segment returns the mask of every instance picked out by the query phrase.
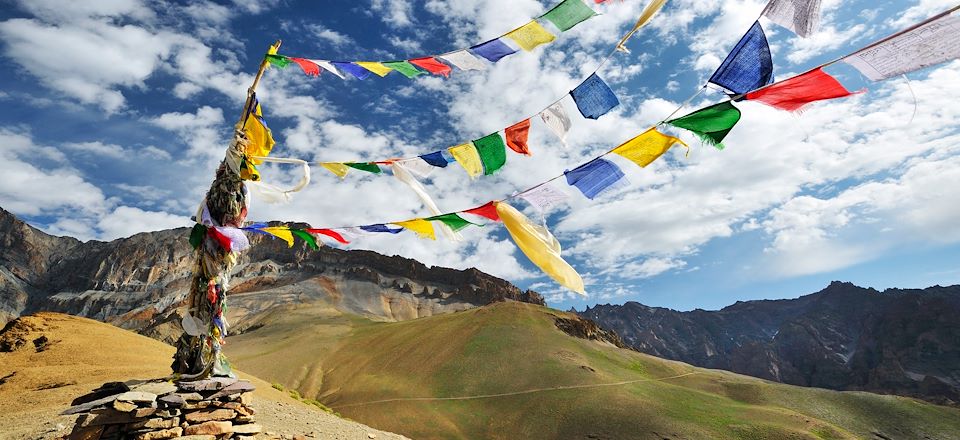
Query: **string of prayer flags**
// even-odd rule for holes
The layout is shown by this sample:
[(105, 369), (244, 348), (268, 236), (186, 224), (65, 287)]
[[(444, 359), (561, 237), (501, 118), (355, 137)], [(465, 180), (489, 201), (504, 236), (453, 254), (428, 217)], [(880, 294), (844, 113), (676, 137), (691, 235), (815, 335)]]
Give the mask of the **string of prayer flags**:
[(449, 163), (443, 155), (441, 151), (435, 152), (419, 156), (418, 157), (427, 163), (435, 167), (445, 168)]
[(425, 70), (430, 73), (436, 75), (441, 75), (448, 78), (452, 70), (449, 66), (440, 62), (431, 56), (409, 60), (409, 63), (415, 66)]
[(466, 50), (458, 50), (438, 57), (462, 70), (482, 70), (486, 69), (486, 65), (468, 51)]
[(512, 239), (517, 246), (528, 258), (535, 265), (559, 284), (577, 293), (585, 294), (584, 283), (580, 276), (561, 256), (561, 247), (559, 242), (549, 231), (545, 226), (535, 224), (512, 206), (504, 202), (494, 202), (497, 215), (503, 222)]
[(773, 82), (773, 69), (772, 58), (767, 39), (759, 22), (755, 22), (709, 79), (709, 82), (719, 85), (737, 94), (742, 94), (759, 88)]
[(363, 80), (367, 78), (371, 75), (371, 71), (364, 68), (356, 64), (348, 62), (338, 62), (334, 61), (333, 64), (339, 69), (345, 71), (353, 76), (359, 80)]
[(878, 81), (911, 72), (955, 59), (960, 58), (960, 45), (956, 44), (957, 37), (960, 33), (960, 17), (952, 13), (945, 13), (927, 20), (923, 23), (899, 34), (892, 38), (876, 43), (843, 58), (844, 62), (855, 68), (872, 81)]
[(423, 238), (428, 238), (432, 240), (436, 240), (435, 231), (433, 225), (430, 221), (418, 218), (410, 220), (392, 223), (414, 232), (419, 236)]
[(330, 162), (323, 162), (318, 164), (328, 170), (334, 174), (338, 177), (342, 179), (346, 176), (349, 170), (349, 167), (342, 163)]
[(503, 58), (516, 52), (517, 51), (498, 38), (477, 45), (470, 48), (473, 53), (482, 57), (492, 62), (496, 62)]
[(617, 165), (603, 158), (597, 158), (572, 170), (568, 170), (564, 172), (568, 184), (577, 188), (585, 196), (590, 199), (594, 199), (626, 176), (624, 174)]
[(281, 239), (288, 243), (288, 247), (292, 247), (294, 244), (294, 239), (292, 233), (289, 228), (283, 227), (264, 227), (256, 230), (264, 232), (270, 235)]
[(585, 118), (592, 119), (597, 119), (607, 113), (619, 104), (619, 100), (607, 84), (595, 73), (593, 73), (570, 93), (574, 100), (580, 112)]
[(323, 228), (310, 228), (306, 230), (306, 231), (312, 234), (317, 234), (326, 236), (331, 238), (342, 244), (349, 244), (349, 242), (339, 233), (331, 229)]
[(505, 129), (505, 134), (507, 145), (510, 149), (520, 154), (523, 154), (529, 156), (531, 155), (527, 144), (531, 123), (529, 118)]
[(349, 167), (368, 172), (375, 174), (380, 174), (382, 171), (380, 167), (375, 163), (363, 162), (347, 162), (343, 164)]
[(483, 167), (483, 173), (486, 175), (491, 175), (504, 166), (506, 161), (506, 148), (503, 139), (498, 132), (496, 132), (473, 141), (474, 148), (475, 147)]
[(463, 213), (467, 213), (483, 217), (496, 222), (500, 221), (495, 202), (489, 202), (485, 204), (474, 208), (463, 211)]
[(461, 165), (471, 178), (478, 176), (484, 173), (484, 167), (480, 156), (476, 148), (472, 142), (468, 143), (449, 148), (449, 150), (457, 162)]
[(723, 149), (722, 141), (740, 119), (741, 113), (730, 100), (703, 108), (684, 116), (665, 122), (668, 124), (691, 131), (703, 141), (719, 149)]
[(384, 77), (393, 70), (379, 62), (357, 61), (355, 64), (381, 77)]
[(647, 166), (661, 156), (675, 144), (686, 145), (683, 141), (675, 137), (669, 136), (662, 133), (652, 128), (617, 147), (612, 152), (621, 156), (633, 162), (642, 168)]
[(360, 229), (364, 231), (378, 233), (387, 233), (396, 234), (403, 230), (401, 228), (393, 229), (384, 224), (373, 224), (371, 225), (360, 226)]
[[(263, 119), (262, 108), (255, 94), (251, 95), (250, 106), (247, 110), (243, 126), (243, 130), (248, 141), (245, 151), (247, 156), (268, 156), (275, 144), (271, 131)], [(262, 162), (255, 159), (248, 160), (256, 166)], [(254, 169), (251, 174), (258, 175)]]
[(822, 68), (817, 68), (802, 74), (746, 94), (746, 99), (759, 101), (771, 106), (788, 111), (798, 111), (808, 104), (817, 101), (845, 97), (852, 94), (832, 76), (822, 71)]
[(394, 70), (400, 73), (406, 77), (411, 79), (416, 77), (428, 73), (420, 70), (409, 61), (392, 61), (388, 62), (383, 62), (382, 65), (386, 67)]
[(300, 238), (307, 243), (310, 248), (314, 250), (319, 249), (319, 246), (314, 236), (307, 231), (299, 229), (295, 229), (291, 228), (290, 230), (291, 234), (296, 236)]
[(762, 15), (779, 25), (790, 30), (800, 37), (806, 38), (816, 31), (819, 25), (820, 15), (821, 0), (770, 0), (762, 12)]
[(566, 146), (566, 135), (572, 125), (570, 118), (567, 115), (562, 103), (558, 101), (547, 108), (540, 113), (541, 119), (559, 139), (564, 146)]
[(544, 44), (554, 41), (556, 37), (547, 30), (535, 20), (534, 20), (506, 34), (505, 37), (509, 38), (525, 51), (531, 51), (538, 46)]
[[(406, 162), (418, 163), (413, 161), (396, 161), (391, 164), (394, 177), (405, 184), (420, 198), (422, 202), (432, 214), (439, 215), (443, 213), (439, 208), (423, 186), (411, 173)], [(455, 241), (462, 241), (462, 237), (455, 230), (441, 224), (441, 231), (448, 240)]]
[(562, 2), (551, 9), (540, 17), (550, 22), (561, 31), (567, 31), (581, 22), (586, 20), (596, 15), (595, 11), (585, 4), (580, 0), (563, 0)]
[[(641, 28), (646, 25), (653, 16), (663, 7), (667, 0), (652, 0), (645, 8), (635, 24), (632, 28), (618, 43), (616, 47), (617, 50), (629, 53), (629, 51), (625, 45), (628, 39)], [(600, 3), (606, 0), (598, 0), (595, 2)]]
[(459, 231), (464, 228), (471, 225), (478, 226), (483, 226), (468, 221), (461, 217), (456, 213), (447, 213), (426, 218), (425, 220), (432, 221), (438, 221), (455, 231)]

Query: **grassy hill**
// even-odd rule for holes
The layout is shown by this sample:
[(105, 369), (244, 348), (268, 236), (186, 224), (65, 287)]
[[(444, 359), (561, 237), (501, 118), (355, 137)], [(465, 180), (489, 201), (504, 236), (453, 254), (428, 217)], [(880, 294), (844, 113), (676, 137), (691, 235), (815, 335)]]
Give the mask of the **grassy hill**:
[(382, 429), (421, 439), (437, 438), (744, 439), (846, 439), (861, 438), (960, 439), (960, 410), (936, 406), (908, 398), (804, 388), (774, 383), (722, 371), (702, 369), (587, 340), (570, 337), (555, 326), (555, 318), (573, 315), (534, 305), (510, 302), (465, 311), (404, 322), (378, 323), (333, 311), (322, 305), (276, 310), (260, 319), (261, 328), (229, 338), (228, 353), (236, 365), (265, 379), (277, 381), (327, 405), (345, 416)]

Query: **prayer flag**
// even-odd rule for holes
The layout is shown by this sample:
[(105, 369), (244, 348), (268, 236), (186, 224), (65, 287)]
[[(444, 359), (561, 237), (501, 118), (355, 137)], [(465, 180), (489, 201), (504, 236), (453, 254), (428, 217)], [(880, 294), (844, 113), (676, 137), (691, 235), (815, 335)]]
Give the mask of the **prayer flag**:
[(556, 37), (547, 30), (534, 19), (528, 23), (506, 34), (505, 37), (509, 38), (512, 40), (525, 51), (530, 51), (539, 45), (548, 43), (554, 41)]
[(719, 149), (724, 149), (722, 141), (740, 119), (741, 113), (732, 102), (728, 101), (706, 107), (684, 116), (665, 122), (668, 124), (691, 131), (705, 142)]
[(308, 233), (324, 235), (333, 239), (342, 244), (349, 244), (349, 242), (339, 233), (333, 230), (324, 228), (311, 228), (306, 230)]
[(435, 167), (439, 167), (443, 168), (447, 166), (448, 162), (447, 160), (440, 151), (435, 152), (419, 156), (420, 159), (431, 165)]
[(392, 69), (383, 65), (382, 63), (378, 62), (364, 62), (358, 61), (354, 63), (376, 74), (381, 77), (385, 77)]
[(595, 73), (593, 73), (570, 93), (582, 115), (586, 118), (593, 119), (597, 119), (608, 112), (620, 103), (616, 96), (606, 83)]
[(857, 69), (864, 75), (874, 81), (878, 81), (914, 71), (955, 59), (960, 58), (960, 44), (957, 44), (957, 39), (960, 34), (960, 17), (952, 14), (942, 14), (892, 38), (870, 46), (844, 58), (843, 61)]
[(435, 75), (440, 75), (448, 77), (452, 69), (448, 66), (431, 57), (420, 58), (408, 60), (410, 63)]
[(268, 53), (265, 57), (269, 64), (276, 66), (280, 68), (284, 68), (291, 63), (290, 59), (284, 56), (275, 54), (270, 54)]
[(569, 198), (568, 194), (556, 188), (550, 183), (546, 183), (525, 191), (517, 195), (538, 209), (541, 213), (545, 212), (551, 207), (565, 201)]
[(815, 101), (844, 97), (852, 94), (830, 75), (822, 71), (822, 67), (774, 84), (762, 89), (745, 94), (747, 100), (756, 100), (777, 108), (790, 111), (798, 111), (808, 104)]
[(289, 228), (285, 227), (266, 227), (259, 230), (268, 234), (281, 239), (287, 242), (289, 248), (294, 245), (294, 239), (292, 234)]
[(531, 155), (527, 143), (531, 124), (530, 119), (527, 119), (505, 129), (505, 133), (507, 145), (510, 149), (518, 153), (530, 156)]
[(482, 162), (485, 175), (491, 175), (504, 166), (506, 160), (505, 147), (504, 142), (498, 131), (479, 139), (472, 141)]
[(737, 94), (743, 94), (773, 82), (773, 67), (771, 55), (766, 37), (759, 22), (755, 22), (710, 78), (709, 82), (719, 85)]
[(473, 178), (484, 173), (484, 169), (482, 161), (476, 148), (472, 142), (449, 148), (450, 152), (458, 163), (463, 167), (471, 178)]
[(347, 175), (349, 169), (346, 165), (342, 163), (330, 162), (321, 162), (320, 165), (342, 179)]
[(498, 38), (477, 45), (470, 48), (470, 49), (474, 54), (479, 55), (492, 62), (496, 62), (508, 55), (515, 53), (516, 51)]
[(562, 2), (551, 9), (540, 17), (549, 21), (555, 25), (560, 31), (566, 31), (583, 21), (592, 17), (597, 14), (591, 8), (580, 0), (563, 0)]
[(394, 224), (415, 232), (419, 236), (423, 238), (428, 238), (432, 240), (436, 239), (433, 223), (421, 218), (392, 223)]
[(342, 79), (346, 79), (344, 75), (331, 63), (329, 61), (317, 60), (308, 60), (316, 64), (321, 68), (337, 76)]
[(572, 170), (565, 171), (564, 173), (568, 184), (575, 187), (589, 199), (593, 199), (609, 188), (624, 177), (623, 172), (613, 163), (602, 158), (597, 158)]
[(394, 161), (391, 165), (394, 166), (398, 164), (413, 174), (422, 178), (429, 177), (436, 168), (420, 158), (416, 158), (412, 159)]
[(561, 256), (561, 247), (558, 241), (545, 226), (535, 224), (517, 210), (505, 202), (495, 202), (496, 210), (514, 242), (530, 261), (562, 286), (581, 294), (585, 294), (584, 284), (580, 276)]
[[(645, 8), (633, 27), (617, 44), (616, 49), (625, 52), (630, 52), (626, 48), (625, 44), (629, 38), (641, 28), (646, 25), (649, 20), (663, 7), (667, 0), (652, 0)], [(596, 1), (601, 4), (602, 0)]]
[(418, 76), (427, 73), (420, 70), (408, 61), (392, 61), (381, 63), (386, 67), (393, 69), (402, 74), (408, 78), (414, 78)]
[(240, 164), (240, 176), (241, 180), (250, 181), (260, 181), (261, 177), (258, 170), (255, 165), (250, 161), (254, 159), (248, 160), (245, 156), (242, 160)]
[(349, 62), (332, 62), (337, 68), (344, 71), (349, 73), (359, 80), (363, 80), (370, 76), (371, 73), (372, 72), (356, 64)]
[(213, 228), (225, 238), (229, 240), (230, 244), (229, 251), (236, 252), (241, 252), (247, 250), (250, 246), (249, 240), (243, 230), (235, 227), (223, 226), (218, 226)]
[(676, 143), (686, 146), (680, 139), (663, 134), (652, 128), (617, 147), (611, 151), (635, 163), (641, 167), (645, 167), (657, 159)]
[(571, 120), (567, 115), (561, 102), (556, 102), (540, 113), (540, 116), (543, 121), (560, 140), (566, 147), (566, 135), (571, 126)]
[(497, 212), (496, 206), (496, 202), (491, 201), (483, 205), (463, 211), (463, 213), (467, 213), (479, 216), (484, 217), (493, 221), (500, 221), (500, 218)]
[(799, 36), (806, 38), (817, 30), (819, 24), (821, 0), (770, 0), (761, 13), (773, 22), (790, 30)]
[(467, 50), (458, 50), (438, 57), (462, 70), (483, 70), (487, 67), (481, 61)]
[(364, 231), (378, 233), (387, 233), (396, 234), (403, 230), (401, 228), (393, 229), (388, 227), (384, 224), (371, 224), (373, 225), (360, 226), (360, 229)]
[(348, 162), (343, 165), (356, 169), (368, 172), (375, 174), (380, 174), (382, 171), (380, 167), (375, 163), (363, 162)]
[[(443, 214), (442, 212), (428, 193), (425, 188), (410, 172), (406, 166), (407, 161), (396, 161), (391, 164), (394, 177), (401, 181), (413, 190), (432, 214), (437, 215)], [(445, 225), (440, 225), (441, 232), (452, 241), (461, 241), (462, 237)], [(424, 167), (430, 168), (429, 166), (424, 163)]]
[(194, 225), (189, 238), (189, 242), (194, 249), (197, 249), (202, 243), (203, 237), (207, 235), (207, 227), (199, 223)]
[[(275, 143), (271, 131), (263, 119), (262, 113), (262, 109), (254, 93), (251, 100), (251, 106), (248, 110), (244, 125), (244, 132), (248, 142), (245, 151), (247, 156), (254, 156), (265, 157), (269, 155)], [(248, 160), (255, 165), (263, 162), (252, 158)]]
[(483, 226), (467, 221), (455, 213), (447, 213), (449, 214), (444, 214), (426, 218), (426, 220), (433, 221), (440, 221), (448, 227), (455, 231), (459, 231), (464, 228), (470, 225), (479, 226)]
[(300, 229), (291, 229), (290, 232), (294, 235), (300, 238), (306, 242), (311, 249), (315, 250), (319, 249), (319, 247), (315, 237), (308, 232)]
[(310, 60), (301, 58), (296, 58), (290, 57), (289, 60), (293, 61), (299, 65), (306, 75), (311, 76), (319, 76), (321, 72), (320, 67), (315, 63)]
[(207, 235), (213, 239), (223, 250), (227, 252), (231, 252), (232, 244), (229, 238), (224, 235), (219, 231), (217, 227), (211, 227), (207, 229)]

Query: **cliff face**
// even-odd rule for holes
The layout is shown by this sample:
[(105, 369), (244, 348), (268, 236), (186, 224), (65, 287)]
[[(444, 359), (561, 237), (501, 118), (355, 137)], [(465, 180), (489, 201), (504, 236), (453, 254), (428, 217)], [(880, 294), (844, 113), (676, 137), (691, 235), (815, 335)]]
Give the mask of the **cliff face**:
[(739, 302), (721, 310), (681, 312), (629, 302), (623, 305), (599, 305), (580, 314), (621, 335), (627, 345), (643, 352), (704, 367), (723, 369), (789, 384), (845, 390), (858, 390), (915, 396), (942, 403), (960, 403), (960, 286), (934, 287), (921, 290), (890, 289), (883, 292), (858, 287), (848, 283), (835, 282), (822, 291), (796, 299)]
[[(72, 238), (47, 235), (18, 220), (11, 214), (0, 209), (0, 318), (5, 322), (20, 315), (41, 310), (57, 311), (109, 322), (167, 339), (169, 330), (159, 330), (177, 321), (174, 311), (184, 301), (193, 270), (194, 252), (187, 241), (189, 228), (143, 233), (109, 242), (80, 242)], [(251, 238), (252, 248), (243, 255), (231, 281), (230, 304), (244, 314), (256, 313), (282, 303), (326, 301), (339, 310), (382, 320), (402, 320), (465, 309), (504, 300), (512, 300), (544, 304), (543, 298), (534, 291), (522, 291), (508, 282), (473, 269), (461, 270), (426, 266), (414, 260), (367, 251), (350, 251), (325, 247), (315, 252), (300, 244), (291, 249), (280, 241), (257, 236)]]

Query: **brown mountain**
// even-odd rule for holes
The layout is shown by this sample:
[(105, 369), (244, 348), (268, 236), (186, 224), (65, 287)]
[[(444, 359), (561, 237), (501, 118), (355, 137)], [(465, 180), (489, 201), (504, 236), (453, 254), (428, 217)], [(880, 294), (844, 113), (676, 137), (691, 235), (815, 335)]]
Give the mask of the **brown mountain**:
[[(176, 307), (184, 301), (193, 268), (193, 251), (188, 242), (189, 228), (183, 228), (138, 234), (109, 242), (93, 241), (81, 242), (73, 238), (50, 236), (24, 223), (0, 208), (0, 323), (39, 310), (62, 312), (108, 322), (168, 341), (179, 333)], [(282, 241), (252, 236), (252, 247), (241, 259), (232, 278), (230, 294), (238, 296), (235, 303), (251, 314), (289, 303), (323, 301), (339, 311), (385, 321), (404, 320), (461, 310), (505, 300), (544, 304), (543, 298), (534, 291), (522, 291), (510, 283), (474, 269), (460, 270), (426, 266), (414, 260), (362, 250), (342, 250), (326, 247), (313, 252), (300, 243), (291, 250)], [(256, 297), (258, 301), (243, 301), (244, 295)]]
[(880, 292), (841, 282), (834, 282), (822, 291), (795, 299), (740, 302), (717, 311), (698, 310), (683, 312), (628, 302), (622, 305), (598, 305), (579, 314), (619, 334), (628, 346), (643, 352), (704, 367), (722, 369), (789, 384), (844, 390), (859, 390), (919, 397), (936, 402), (956, 405), (960, 400), (960, 286), (932, 287), (925, 289), (890, 289)]

